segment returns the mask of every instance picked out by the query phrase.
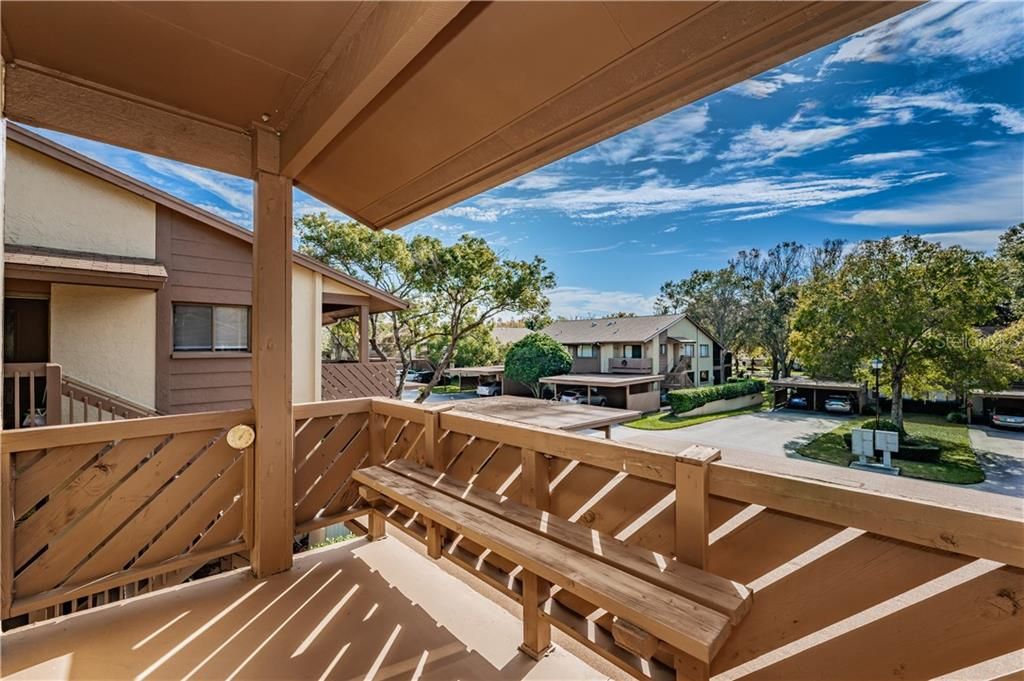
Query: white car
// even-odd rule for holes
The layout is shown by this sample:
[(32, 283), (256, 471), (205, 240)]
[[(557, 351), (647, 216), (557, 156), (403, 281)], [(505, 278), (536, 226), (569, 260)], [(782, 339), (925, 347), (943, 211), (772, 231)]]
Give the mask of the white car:
[(477, 386), (476, 393), (477, 395), (482, 397), (489, 396), (497, 396), (502, 394), (500, 382), (485, 382)]
[[(577, 404), (588, 404), (588, 398), (585, 391), (568, 390), (561, 393), (560, 401), (563, 402)], [(607, 398), (601, 394), (591, 393), (589, 401), (589, 404), (596, 406), (607, 406)]]
[(993, 409), (991, 415), (991, 421), (994, 426), (1015, 429), (1024, 429), (1024, 410), (1016, 409), (1009, 409), (999, 410)]
[(825, 410), (832, 413), (849, 414), (853, 413), (852, 401), (849, 397), (838, 395), (830, 395), (824, 402), (824, 406)]

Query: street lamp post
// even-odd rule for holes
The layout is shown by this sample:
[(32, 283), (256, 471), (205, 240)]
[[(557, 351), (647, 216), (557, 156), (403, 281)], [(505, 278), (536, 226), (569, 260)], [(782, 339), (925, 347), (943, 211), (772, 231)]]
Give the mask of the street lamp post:
[(876, 456), (877, 448), (877, 433), (880, 423), (880, 372), (884, 364), (881, 359), (876, 358), (871, 360), (870, 365), (875, 377), (875, 387), (874, 391), (876, 418), (876, 423), (874, 428), (872, 441), (873, 445), (872, 456)]

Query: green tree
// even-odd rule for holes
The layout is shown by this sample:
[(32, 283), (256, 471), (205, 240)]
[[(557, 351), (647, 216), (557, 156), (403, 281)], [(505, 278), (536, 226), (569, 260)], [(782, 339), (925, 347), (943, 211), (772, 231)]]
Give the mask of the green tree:
[(571, 370), (573, 360), (562, 344), (543, 333), (532, 333), (511, 345), (505, 357), (505, 379), (529, 385), (534, 397), (540, 397), (542, 388), (540, 379), (549, 376), (564, 374)]
[(981, 346), (992, 363), (992, 378), (989, 384), (981, 387), (989, 387), (997, 389), (1019, 382), (1024, 382), (1024, 319), (1019, 319), (1007, 327), (996, 332), (982, 341)]
[(876, 356), (884, 361), (884, 375), (892, 396), (891, 419), (903, 428), (902, 398), (907, 387), (923, 381), (930, 372), (940, 372), (959, 356), (974, 327), (990, 317), (1003, 292), (996, 263), (982, 254), (955, 247), (946, 248), (914, 236), (859, 243), (835, 269), (823, 268), (813, 275), (810, 283), (801, 290), (793, 320), (792, 346), (812, 374), (836, 377), (862, 375), (869, 360)]
[[(440, 242), (430, 237), (418, 236), (408, 240), (394, 232), (371, 230), (358, 223), (333, 220), (323, 212), (300, 217), (296, 221), (300, 250), (332, 267), (371, 284), (408, 302), (410, 308), (370, 316), (369, 344), (372, 352), (382, 359), (386, 358), (385, 347), (397, 355), (402, 369), (395, 395), (400, 396), (416, 348), (441, 334), (429, 296), (424, 292), (423, 275), (435, 252), (441, 248)], [(339, 330), (341, 343), (345, 340), (344, 331)]]
[[(500, 363), (502, 355), (502, 348), (493, 335), (491, 325), (483, 325), (468, 333), (458, 342), (450, 365), (456, 367), (488, 366)], [(438, 336), (430, 340), (427, 345), (427, 356), (435, 366), (439, 364), (447, 347), (447, 341), (445, 337)]]
[(488, 327), (499, 315), (518, 315), (529, 316), (546, 314), (550, 304), (545, 292), (555, 286), (555, 277), (547, 268), (544, 259), (537, 257), (529, 261), (501, 258), (482, 238), (464, 235), (451, 246), (435, 248), (419, 269), (418, 284), (440, 326), (442, 336), (447, 344), (440, 356), (433, 376), (418, 398), (418, 402), (424, 401), (450, 365), (460, 341), (480, 327)]
[(997, 323), (1004, 324), (1015, 320), (1024, 318), (1024, 222), (1008, 228), (1000, 237), (996, 255), (1009, 291), (1008, 299), (1000, 306)]
[(747, 346), (751, 328), (748, 307), (748, 281), (737, 272), (736, 264), (730, 263), (727, 267), (717, 270), (694, 270), (688, 278), (677, 281), (667, 281), (662, 285), (655, 306), (657, 314), (668, 314), (685, 313), (700, 324), (710, 329), (719, 340), (737, 357), (738, 351)]

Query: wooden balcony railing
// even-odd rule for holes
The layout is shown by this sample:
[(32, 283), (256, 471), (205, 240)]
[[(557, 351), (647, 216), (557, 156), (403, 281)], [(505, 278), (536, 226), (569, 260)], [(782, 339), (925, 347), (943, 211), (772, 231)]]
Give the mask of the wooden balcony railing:
[(159, 415), (155, 410), (127, 399), (102, 390), (66, 375), (61, 380), (61, 393), (68, 401), (68, 423), (84, 423), (139, 418)]
[(61, 423), (61, 411), (60, 394), (62, 378), (61, 365), (52, 363), (5, 363), (3, 367), (4, 387), (5, 399), (12, 400), (10, 405), (5, 405), (5, 412), (12, 416), (11, 420), (5, 425), (15, 429), (48, 425), (56, 425)]
[(618, 357), (616, 358), (608, 358), (607, 363), (607, 372), (616, 373), (649, 374), (653, 372), (653, 363), (652, 358), (630, 358)]
[(336, 400), (365, 397), (390, 397), (394, 395), (396, 384), (395, 365), (389, 361), (355, 362), (324, 362), (321, 367), (321, 400)]
[[(754, 606), (713, 661), (711, 675), (763, 660), (782, 647), (829, 635), (772, 662), (781, 678), (820, 678), (865, 641), (882, 660), (913, 660), (915, 676), (939, 676), (1020, 649), (1020, 611), (1016, 595), (1024, 591), (1024, 520), (997, 504), (980, 512), (956, 501), (956, 490), (945, 492), (942, 502), (910, 498), (899, 486), (883, 492), (824, 482), (791, 472), (802, 462), (777, 461), (770, 472), (759, 455), (700, 460), (591, 437), (479, 416), (377, 397), (296, 405), (292, 481), (295, 534), (343, 521), (358, 529), (365, 510), (351, 476), (357, 468), (408, 458), (482, 489), (520, 500), (524, 461), (547, 490), (546, 511), (653, 553), (656, 560), (682, 560), (754, 588)], [(250, 410), (6, 431), (2, 443), (3, 504), (0, 536), (3, 616), (112, 597), (127, 597), (185, 579), (203, 562), (249, 549), (257, 483), (246, 474), (255, 454), (228, 448), (223, 435), (230, 425), (252, 422)], [(675, 652), (662, 648), (647, 662), (614, 646), (609, 619), (584, 600), (559, 592), (547, 604), (544, 616), (554, 625), (629, 672), (653, 679), (671, 673)], [(520, 568), (461, 540), (444, 551), (444, 556), (514, 599), (521, 599)], [(409, 535), (426, 542), (426, 529), (417, 515), (398, 508), (394, 520)], [(830, 468), (822, 476), (870, 475)], [(834, 630), (856, 620), (853, 629)]]

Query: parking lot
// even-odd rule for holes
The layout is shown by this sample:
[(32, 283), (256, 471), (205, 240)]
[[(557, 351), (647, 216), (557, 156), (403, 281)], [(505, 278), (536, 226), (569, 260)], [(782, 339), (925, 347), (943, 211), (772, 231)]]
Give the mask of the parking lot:
[(837, 416), (816, 412), (805, 412), (785, 409), (776, 411), (740, 415), (676, 430), (646, 431), (621, 426), (613, 429), (611, 439), (626, 442), (632, 442), (671, 453), (677, 452), (691, 444), (703, 444), (720, 448), (724, 450), (733, 449), (756, 452), (769, 455), (788, 456), (797, 448), (818, 436), (835, 428), (849, 416)]

